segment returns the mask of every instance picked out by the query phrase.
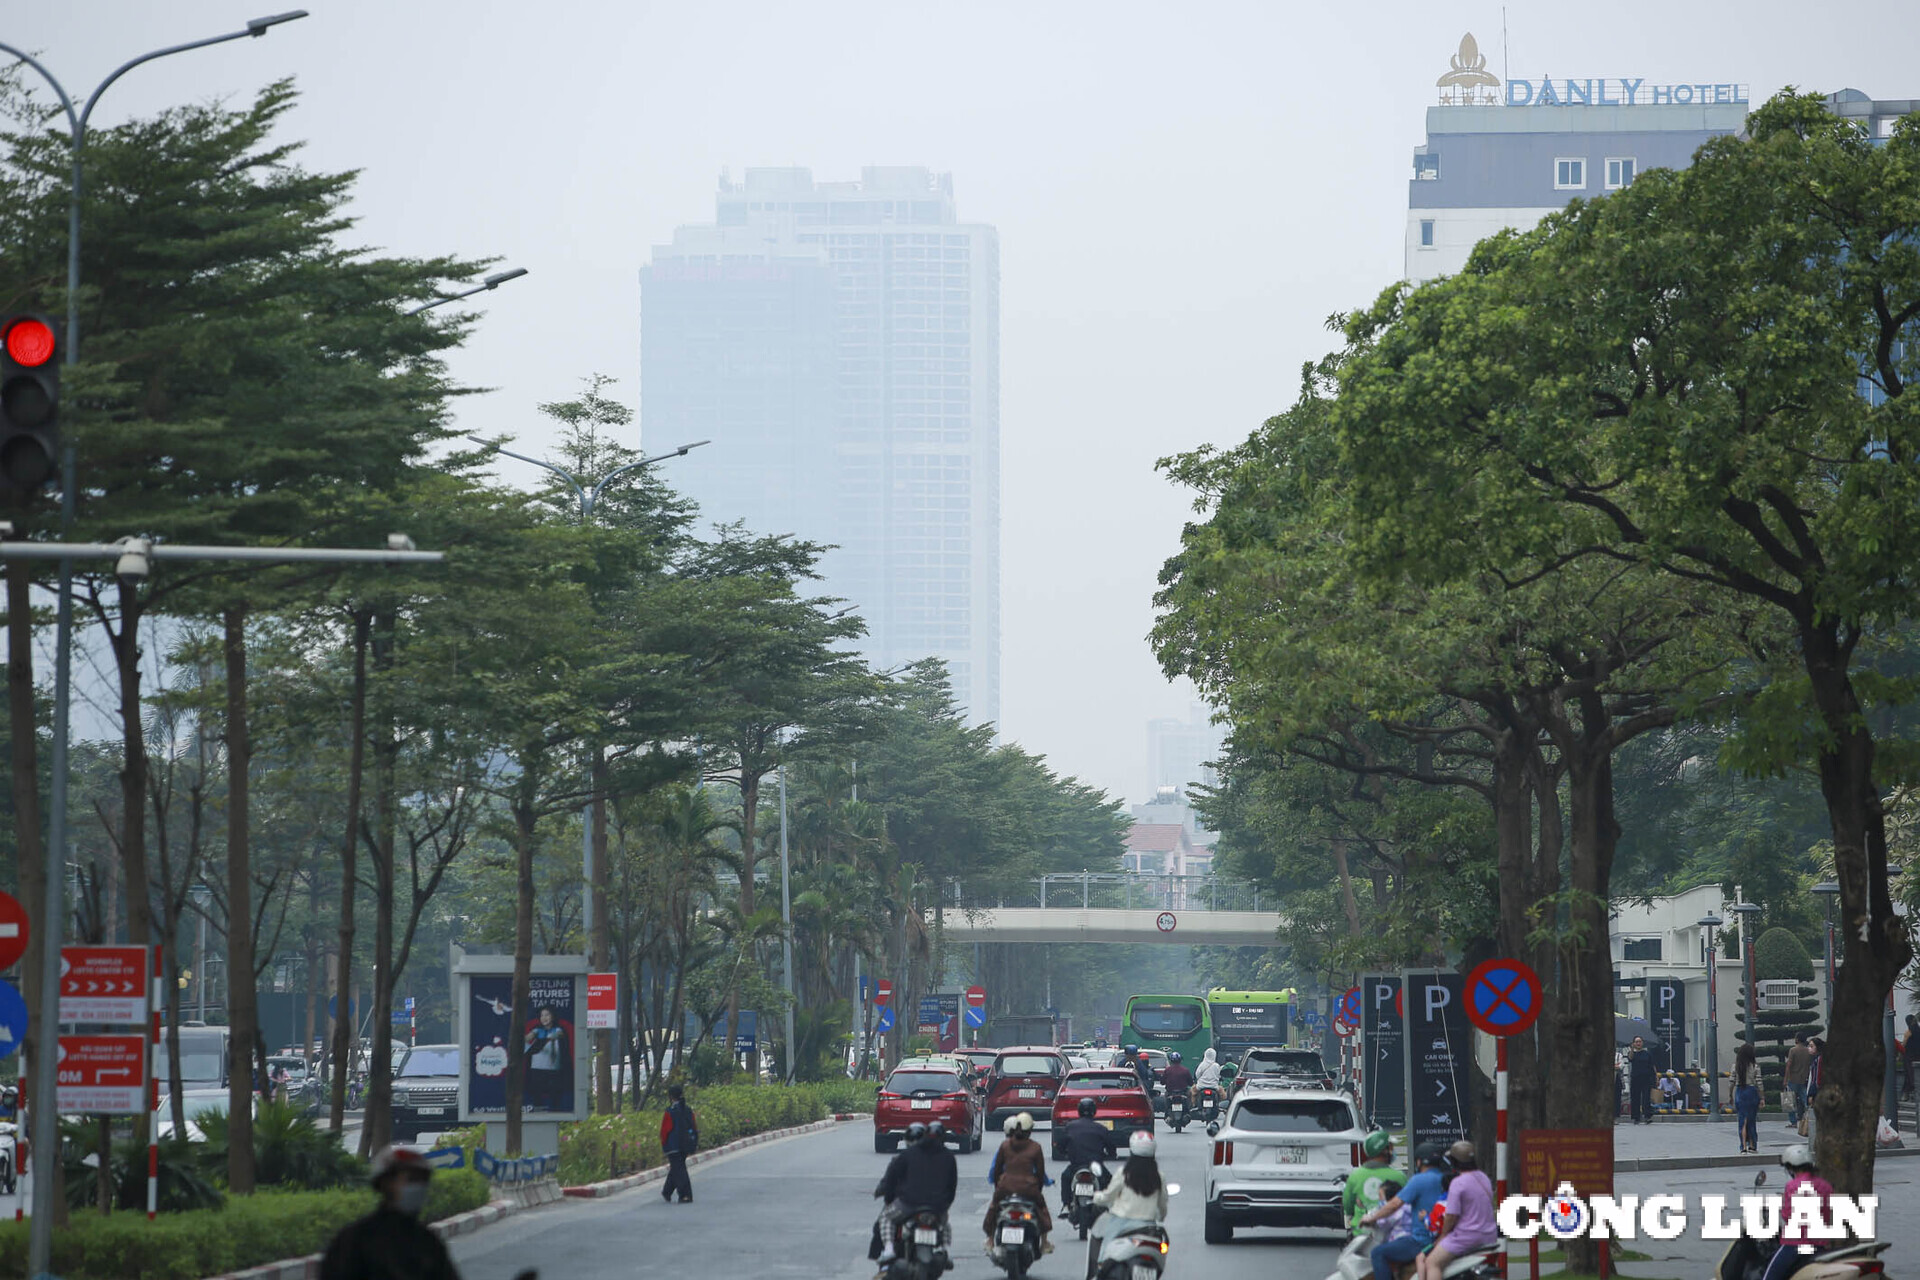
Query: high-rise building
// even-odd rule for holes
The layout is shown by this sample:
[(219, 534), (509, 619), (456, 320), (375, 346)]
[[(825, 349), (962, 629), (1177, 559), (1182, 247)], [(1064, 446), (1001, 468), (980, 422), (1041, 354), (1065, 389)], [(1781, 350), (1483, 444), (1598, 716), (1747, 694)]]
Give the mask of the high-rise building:
[(740, 183), (722, 175), (714, 224), (681, 227), (642, 270), (641, 423), (653, 441), (714, 440), (676, 465), (674, 480), (711, 521), (742, 521), (754, 532), (794, 534), (836, 547), (824, 559), (825, 591), (847, 598), (870, 625), (863, 651), (883, 670), (932, 655), (948, 662), (956, 697), (973, 723), (998, 722), (1000, 690), (999, 501), (999, 261), (996, 229), (959, 221), (950, 176), (919, 168), (867, 168), (858, 182), (816, 182), (806, 168), (749, 169)]
[(1193, 703), (1186, 720), (1171, 717), (1151, 719), (1146, 723), (1150, 784), (1157, 794), (1170, 787), (1183, 795), (1194, 785), (1218, 786), (1217, 761), (1224, 749), (1225, 733), (1222, 727), (1211, 722), (1209, 709), (1203, 703)]
[(1440, 103), (1426, 109), (1426, 143), (1414, 151), (1405, 246), (1405, 278), (1416, 284), (1461, 270), (1476, 242), (1505, 228), (1527, 229), (1576, 198), (1593, 198), (1630, 185), (1636, 175), (1654, 167), (1685, 168), (1708, 138), (1741, 131), (1749, 109), (1747, 85), (1728, 83), (1652, 84), (1634, 78), (1510, 79), (1501, 83), (1469, 34), (1438, 83)]

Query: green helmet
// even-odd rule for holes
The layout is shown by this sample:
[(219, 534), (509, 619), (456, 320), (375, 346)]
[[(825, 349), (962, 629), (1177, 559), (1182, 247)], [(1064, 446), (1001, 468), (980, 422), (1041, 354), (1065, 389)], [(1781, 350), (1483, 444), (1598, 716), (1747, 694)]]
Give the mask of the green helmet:
[(1363, 1155), (1367, 1158), (1378, 1158), (1389, 1154), (1393, 1147), (1392, 1138), (1383, 1130), (1374, 1130), (1367, 1135), (1362, 1144)]

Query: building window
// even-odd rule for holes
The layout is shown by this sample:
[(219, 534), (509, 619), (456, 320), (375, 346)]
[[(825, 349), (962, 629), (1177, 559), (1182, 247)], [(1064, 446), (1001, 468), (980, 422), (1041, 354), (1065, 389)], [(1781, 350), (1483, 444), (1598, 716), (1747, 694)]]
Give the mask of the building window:
[(1624, 940), (1623, 961), (1648, 961), (1659, 962), (1662, 958), (1662, 940), (1659, 936), (1649, 938), (1629, 938)]
[(1585, 158), (1555, 158), (1555, 187), (1560, 190), (1582, 190), (1586, 188), (1585, 165)]
[(1612, 190), (1629, 186), (1636, 176), (1637, 164), (1634, 158), (1616, 158), (1606, 159), (1606, 187)]
[(1437, 180), (1440, 176), (1440, 155), (1436, 152), (1416, 152), (1414, 158), (1415, 180)]
[(1419, 224), (1420, 236), (1420, 245), (1424, 248), (1430, 248), (1434, 246), (1435, 240), (1435, 221), (1431, 219), (1422, 219)]

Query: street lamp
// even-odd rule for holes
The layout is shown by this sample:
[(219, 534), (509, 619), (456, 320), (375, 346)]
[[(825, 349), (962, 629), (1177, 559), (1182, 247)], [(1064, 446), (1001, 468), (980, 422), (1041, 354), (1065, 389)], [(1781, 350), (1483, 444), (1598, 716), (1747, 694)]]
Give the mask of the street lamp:
[(1830, 1026), (1832, 1015), (1835, 957), (1835, 937), (1833, 923), (1833, 902), (1840, 892), (1840, 886), (1835, 882), (1822, 882), (1812, 887), (1812, 892), (1822, 897), (1825, 910), (1825, 978), (1826, 1000), (1825, 1020)]
[[(59, 869), (67, 842), (68, 739), (70, 710), (73, 559), (64, 556), (59, 559), (55, 653), (55, 701), (52, 731), (46, 900), (39, 928), (42, 956), (39, 1002), (43, 1024), (31, 1070), (40, 1097), (52, 1098), (49, 1086), (57, 1072), (57, 1039), (51, 1014), (57, 1008), (63, 891)], [(64, 339), (67, 364), (76, 363), (79, 349), (79, 303), (84, 143), (90, 115), (106, 89), (134, 67), (172, 55), (248, 37), (258, 38), (274, 26), (308, 16), (303, 9), (248, 20), (242, 30), (155, 50), (123, 62), (93, 89), (78, 112), (62, 83), (30, 53), (0, 41), (0, 52), (11, 54), (40, 74), (56, 93), (69, 124), (71, 167), (69, 185), (68, 254), (66, 288), (67, 313)], [(55, 1160), (45, 1155), (33, 1163), (32, 1184), (36, 1209), (30, 1227), (27, 1275), (38, 1276), (50, 1271), (53, 1213), (44, 1209), (53, 1203)], [(70, 539), (76, 511), (74, 451), (70, 440), (63, 445), (61, 461), (61, 540)], [(56, 1107), (36, 1106), (30, 1119), (33, 1148), (45, 1154), (59, 1151)]]
[(1716, 1121), (1722, 1116), (1718, 1083), (1717, 1057), (1718, 1035), (1717, 1010), (1717, 955), (1714, 932), (1725, 924), (1719, 915), (1709, 914), (1696, 923), (1705, 930), (1705, 959), (1708, 981), (1708, 1010), (1709, 1032), (1707, 1040), (1707, 1081), (1712, 1115)]
[(1755, 918), (1764, 910), (1760, 905), (1748, 903), (1736, 903), (1730, 909), (1741, 916), (1740, 940), (1745, 986), (1745, 1013), (1746, 1037), (1750, 1048), (1757, 1048), (1757, 1013), (1755, 989), (1754, 950), (1754, 938)]
[(481, 292), (495, 289), (501, 284), (528, 274), (527, 268), (514, 268), (485, 276), (480, 284), (458, 293), (434, 298), (401, 313), (406, 316), (413, 316), (439, 306), (469, 297)]

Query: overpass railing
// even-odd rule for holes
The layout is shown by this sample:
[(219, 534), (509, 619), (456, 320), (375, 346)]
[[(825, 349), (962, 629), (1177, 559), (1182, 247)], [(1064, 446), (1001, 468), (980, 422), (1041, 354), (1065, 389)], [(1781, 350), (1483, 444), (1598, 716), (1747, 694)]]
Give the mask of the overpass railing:
[[(1028, 908), (1075, 909), (1109, 908), (1187, 911), (1262, 911), (1262, 891), (1250, 881), (1215, 876), (1112, 872), (1048, 873), (1032, 881), (965, 887), (956, 896), (956, 905), (979, 908)], [(1270, 894), (1265, 909), (1275, 908)]]

